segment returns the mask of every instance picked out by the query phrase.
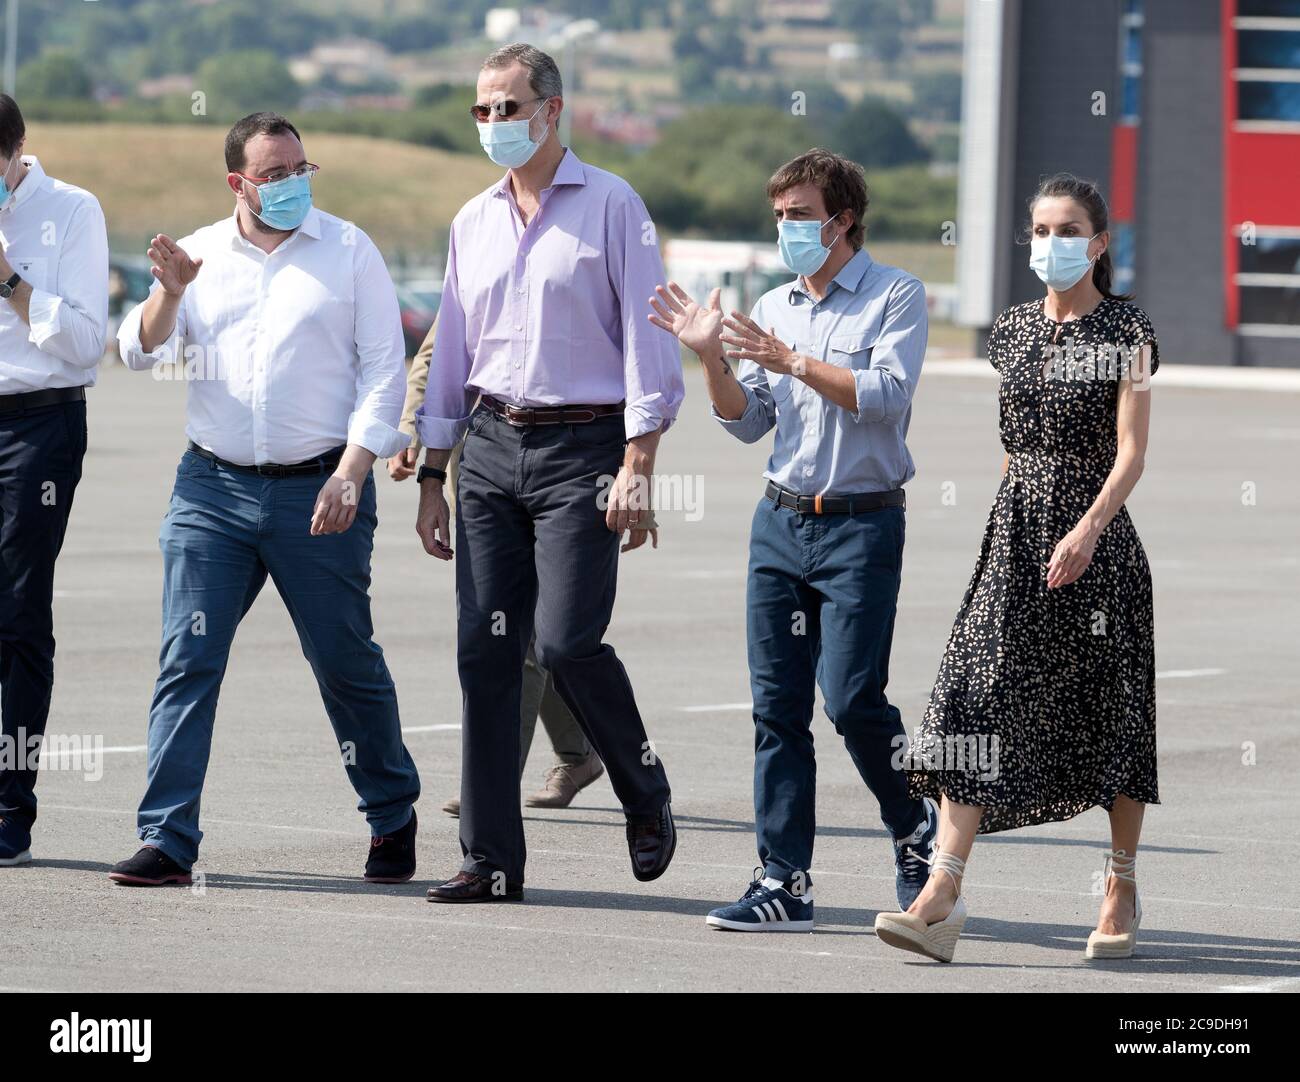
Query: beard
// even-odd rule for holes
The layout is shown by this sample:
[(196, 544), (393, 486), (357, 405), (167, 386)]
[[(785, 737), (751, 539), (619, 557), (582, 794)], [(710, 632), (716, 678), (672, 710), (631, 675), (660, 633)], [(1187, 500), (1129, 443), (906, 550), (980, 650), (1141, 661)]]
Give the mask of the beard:
[(248, 208), (252, 217), (252, 224), (255, 231), (261, 234), (269, 236), (285, 236), (294, 231), (292, 230), (279, 229), (267, 225), (249, 203)]

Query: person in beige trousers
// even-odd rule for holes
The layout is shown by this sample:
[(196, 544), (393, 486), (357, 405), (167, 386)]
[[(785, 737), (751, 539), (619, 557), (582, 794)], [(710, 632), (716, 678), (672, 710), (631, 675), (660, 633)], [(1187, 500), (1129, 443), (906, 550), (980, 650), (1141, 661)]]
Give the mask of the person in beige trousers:
[[(520, 774), (522, 778), (539, 715), (552, 745), (556, 762), (548, 769), (541, 788), (525, 800), (527, 807), (566, 808), (578, 793), (604, 774), (604, 767), (569, 710), (554, 688), (548, 674), (538, 664), (531, 642), (525, 660), (521, 706)], [(410, 446), (387, 461), (391, 479), (401, 481), (413, 476), (422, 450), (413, 417), (424, 398), (436, 327), (436, 320), (411, 363), (400, 430), (413, 438)], [(652, 516), (643, 529), (633, 531), (622, 551), (639, 547), (649, 538), (656, 548), (658, 527)], [(458, 455), (454, 450), (448, 465), (447, 492), (451, 498), (451, 510), (454, 515)], [(460, 801), (454, 796), (443, 805), (443, 810), (453, 816), (459, 815)]]

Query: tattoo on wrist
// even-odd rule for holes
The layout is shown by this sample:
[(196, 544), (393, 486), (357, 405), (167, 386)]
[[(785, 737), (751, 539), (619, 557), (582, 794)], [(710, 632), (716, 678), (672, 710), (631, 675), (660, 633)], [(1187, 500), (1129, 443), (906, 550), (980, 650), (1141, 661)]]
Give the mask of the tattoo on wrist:
[(807, 371), (807, 362), (805, 356), (796, 354), (791, 364), (790, 370), (792, 375), (796, 377), (803, 377)]

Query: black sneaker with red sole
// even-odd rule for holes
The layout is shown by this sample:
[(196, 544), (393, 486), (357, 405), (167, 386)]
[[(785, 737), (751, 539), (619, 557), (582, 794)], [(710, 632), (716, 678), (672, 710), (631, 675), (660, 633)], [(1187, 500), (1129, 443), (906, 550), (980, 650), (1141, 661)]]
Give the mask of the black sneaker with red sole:
[(125, 886), (138, 886), (191, 885), (191, 871), (182, 867), (160, 850), (152, 846), (144, 846), (134, 856), (113, 866), (109, 873), (110, 880)]
[(416, 851), (417, 817), (413, 807), (410, 819), (406, 825), (394, 833), (372, 837), (363, 877), (365, 882), (394, 884), (407, 882), (414, 876), (416, 869)]

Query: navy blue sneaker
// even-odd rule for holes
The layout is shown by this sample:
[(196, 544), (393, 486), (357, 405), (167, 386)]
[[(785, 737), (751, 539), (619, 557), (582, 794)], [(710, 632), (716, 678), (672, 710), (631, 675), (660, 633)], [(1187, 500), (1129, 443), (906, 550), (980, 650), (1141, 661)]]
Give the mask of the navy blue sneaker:
[(793, 882), (775, 887), (764, 885), (764, 870), (756, 867), (754, 879), (745, 893), (737, 902), (711, 911), (705, 921), (711, 927), (723, 930), (751, 932), (812, 932), (814, 927), (814, 905), (809, 886), (796, 895), (791, 889)]
[(893, 841), (895, 853), (897, 899), (902, 912), (906, 912), (924, 887), (930, 872), (930, 864), (933, 860), (938, 827), (938, 806), (932, 798), (926, 797), (922, 799), (926, 810), (926, 817), (911, 835)]
[(13, 866), (31, 861), (30, 844), (31, 840), (30, 829), (11, 819), (0, 818), (0, 867)]

